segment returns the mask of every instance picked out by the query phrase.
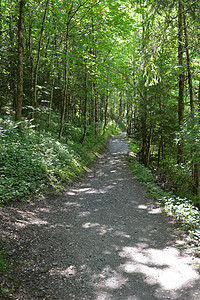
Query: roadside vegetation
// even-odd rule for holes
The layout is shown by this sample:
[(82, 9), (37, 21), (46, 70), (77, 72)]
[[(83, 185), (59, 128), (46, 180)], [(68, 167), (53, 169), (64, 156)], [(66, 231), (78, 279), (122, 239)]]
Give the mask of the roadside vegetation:
[(66, 185), (82, 176), (87, 168), (106, 145), (108, 141), (108, 137), (121, 132), (119, 128), (115, 128), (114, 123), (109, 125), (104, 133), (95, 136), (92, 129), (87, 135), (83, 143), (81, 143), (81, 129), (75, 126), (70, 129), (70, 134), (67, 142), (63, 139), (58, 141), (53, 131), (48, 133), (36, 131), (30, 121), (24, 121), (18, 124), (9, 119), (4, 120), (0, 118), (0, 151), (1, 155), (0, 166), (1, 171), (0, 194), (0, 204), (3, 205), (9, 202), (26, 200), (50, 187), (58, 191), (63, 189)]

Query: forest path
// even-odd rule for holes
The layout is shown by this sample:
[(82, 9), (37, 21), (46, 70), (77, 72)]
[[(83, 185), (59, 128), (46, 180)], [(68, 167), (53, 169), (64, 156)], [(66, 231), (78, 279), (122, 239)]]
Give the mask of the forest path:
[(95, 165), (81, 181), (75, 184), (63, 195), (34, 200), (34, 202), (24, 204), (9, 208), (1, 208), (2, 220), (0, 224), (4, 237), (10, 240), (10, 247), (16, 247), (17, 251), (22, 256), (17, 258), (18, 267), (16, 271), (21, 286), (8, 299), (29, 299), (98, 300), (143, 300), (166, 299), (200, 299), (200, 277), (197, 268), (197, 259), (190, 254), (190, 250), (183, 241), (183, 235), (174, 225), (171, 219), (159, 209), (140, 183), (134, 177), (128, 165), (126, 157), (129, 150), (123, 135), (111, 138), (108, 151), (99, 158)]

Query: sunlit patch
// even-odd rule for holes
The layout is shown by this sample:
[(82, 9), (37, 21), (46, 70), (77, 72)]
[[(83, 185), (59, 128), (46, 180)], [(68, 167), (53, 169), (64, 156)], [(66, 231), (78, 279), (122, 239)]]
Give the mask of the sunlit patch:
[(79, 217), (84, 217), (90, 215), (91, 213), (87, 211), (83, 212), (81, 212), (77, 215), (79, 215)]
[(72, 265), (70, 265), (70, 266), (65, 269), (66, 270), (62, 270), (59, 268), (54, 268), (50, 271), (50, 275), (58, 275), (58, 274), (64, 277), (74, 277), (76, 275), (77, 271), (76, 272), (76, 267)]
[(144, 275), (146, 279), (145, 280), (148, 284), (153, 285), (159, 284), (163, 289), (167, 290), (171, 290), (180, 288), (189, 285), (192, 280), (196, 280), (200, 278), (198, 274), (192, 267), (192, 259), (188, 257), (181, 256), (180, 252), (176, 249), (172, 247), (167, 248), (162, 250), (150, 248), (149, 249), (145, 249), (138, 247), (124, 247), (119, 255), (124, 258), (127, 258), (127, 262), (119, 267), (126, 273), (140, 273)]
[(108, 293), (102, 292), (98, 292), (100, 293), (96, 293), (96, 300), (110, 300), (112, 295)]
[(126, 284), (127, 280), (121, 273), (114, 270), (109, 266), (108, 266), (104, 268), (100, 274), (94, 276), (93, 279), (94, 284), (95, 282), (95, 287), (97, 287), (103, 289), (112, 289), (112, 290), (121, 288), (123, 286)]
[(91, 228), (96, 227), (101, 225), (98, 223), (91, 223), (89, 222), (84, 224), (83, 223), (82, 227), (88, 229), (89, 228)]
[(48, 208), (41, 208), (36, 210), (39, 212), (41, 212), (50, 213), (50, 209)]
[(120, 236), (126, 238), (131, 238), (131, 236), (122, 231), (115, 231), (115, 236)]
[(77, 195), (73, 192), (70, 191), (66, 193), (66, 194), (70, 196)]
[(20, 228), (23, 228), (29, 225), (46, 225), (49, 223), (47, 222), (37, 218), (32, 218), (34, 219), (30, 219), (27, 221), (23, 220), (19, 220), (16, 222), (15, 223), (16, 226)]
[(144, 209), (142, 210), (147, 209), (147, 206), (145, 205), (139, 205), (138, 208), (140, 209)]
[(106, 234), (106, 233), (110, 232), (114, 230), (112, 227), (110, 228), (105, 225), (101, 226), (98, 230), (100, 236), (101, 234), (101, 236)]
[(90, 188), (81, 188), (79, 189), (72, 189), (71, 191), (76, 193), (79, 192), (77, 193), (86, 192), (92, 189)]
[(153, 210), (152, 208), (150, 212), (149, 210), (149, 214), (161, 214), (162, 212), (160, 208), (154, 208)]

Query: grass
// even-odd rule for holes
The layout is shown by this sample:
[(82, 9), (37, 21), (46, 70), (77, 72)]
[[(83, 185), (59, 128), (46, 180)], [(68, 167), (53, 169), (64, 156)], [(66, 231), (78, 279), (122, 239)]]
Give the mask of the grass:
[[(198, 252), (200, 249), (200, 213), (198, 209), (192, 202), (192, 200), (185, 198), (183, 198), (176, 196), (171, 192), (167, 192), (162, 189), (156, 184), (156, 180), (151, 171), (138, 161), (137, 157), (133, 156), (130, 156), (130, 166), (133, 172), (140, 181), (144, 183), (147, 187), (149, 192), (153, 198), (157, 200), (167, 212), (175, 217), (180, 227), (184, 229), (188, 234), (188, 242), (193, 245), (193, 246)], [(135, 149), (130, 144), (131, 150)]]
[(29, 198), (51, 186), (56, 189), (63, 188), (67, 184), (82, 176), (87, 168), (94, 160), (100, 151), (106, 146), (109, 136), (120, 133), (120, 129), (115, 129), (111, 123), (105, 133), (96, 137), (90, 131), (82, 145), (79, 141), (78, 134), (79, 130), (75, 127), (72, 131), (71, 137), (66, 144), (64, 140), (59, 142), (55, 136), (50, 133), (37, 133), (29, 121), (24, 121), (19, 128), (14, 121), (0, 119), (0, 204), (3, 205), (9, 202), (29, 199)]

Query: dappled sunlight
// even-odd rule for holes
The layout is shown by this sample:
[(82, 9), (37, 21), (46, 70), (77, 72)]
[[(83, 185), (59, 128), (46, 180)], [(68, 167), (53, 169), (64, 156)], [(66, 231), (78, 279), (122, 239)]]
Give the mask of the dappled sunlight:
[[(23, 233), (24, 241), (21, 242), (25, 248), (23, 265), (24, 271), (28, 276), (27, 285), (31, 291), (30, 283), (33, 278), (37, 284), (38, 290), (45, 291), (42, 299), (47, 299), (53, 289), (55, 299), (94, 300), (136, 300), (159, 299), (187, 300), (199, 298), (190, 297), (190, 292), (198, 292), (199, 275), (194, 266), (194, 261), (186, 255), (184, 250), (185, 246), (180, 233), (176, 231), (170, 221), (147, 195), (143, 187), (135, 180), (127, 168), (126, 160), (112, 154), (101, 163), (101, 168), (95, 168), (94, 172), (68, 189), (66, 193), (58, 196), (40, 200), (29, 208), (13, 208), (16, 214), (15, 219), (12, 223), (16, 230), (16, 235)], [(5, 218), (9, 222), (9, 214)]]
[(131, 274), (138, 273), (142, 274), (145, 278), (145, 282), (151, 285), (157, 284), (162, 288), (166, 290), (181, 289), (179, 288), (186, 287), (193, 280), (199, 280), (199, 274), (194, 270), (192, 266), (192, 262), (191, 258), (187, 257), (183, 257), (177, 249), (170, 247), (163, 249), (159, 249), (136, 247), (123, 247), (122, 251), (119, 253), (120, 257), (126, 258), (126, 262), (119, 267), (123, 272)]
[(85, 229), (95, 228), (97, 233), (100, 235), (104, 235), (113, 231), (115, 229), (106, 225), (101, 225), (98, 223), (91, 223), (89, 222), (84, 224), (81, 226)]
[[(48, 223), (48, 222), (43, 220), (36, 216), (37, 212), (37, 211), (33, 213), (34, 212), (27, 211), (23, 211), (17, 210), (18, 213), (20, 217), (15, 221), (15, 226), (21, 228), (25, 227), (29, 225), (38, 225), (36, 226), (47, 225)], [(48, 209), (47, 212), (49, 212)]]
[(72, 207), (74, 206), (75, 207), (80, 207), (81, 205), (77, 202), (73, 202), (67, 201), (69, 202), (64, 202), (64, 206), (69, 207), (73, 206)]
[(154, 208), (150, 210), (149, 213), (150, 214), (161, 214), (162, 212), (161, 208)]
[(21, 228), (24, 227), (28, 226), (29, 225), (46, 225), (49, 223), (46, 221), (44, 221), (38, 218), (29, 218), (29, 220), (27, 221), (23, 220), (19, 220), (15, 222), (15, 224), (16, 226)]
[(148, 208), (146, 205), (140, 205), (139, 204), (138, 209), (144, 209), (144, 210)]
[(87, 229), (90, 228), (97, 227), (98, 226), (99, 228), (100, 224), (98, 223), (93, 223), (93, 224), (89, 222), (84, 224), (83, 223), (82, 227)]
[(131, 235), (129, 235), (122, 231), (115, 231), (115, 236), (118, 236), (130, 239), (131, 237)]
[(62, 270), (61, 268), (56, 268), (56, 267), (51, 269), (49, 272), (49, 274), (53, 276), (58, 275), (64, 277), (70, 278), (74, 277), (77, 273), (77, 270), (75, 266), (73, 265), (68, 266), (66, 269)]
[(77, 216), (82, 217), (86, 217), (90, 215), (92, 213), (88, 211), (84, 211), (77, 214), (79, 215)]
[(161, 214), (162, 212), (161, 208), (159, 207), (154, 208), (150, 207), (146, 206), (148, 205), (141, 204), (139, 206), (138, 204), (138, 209), (143, 210), (148, 210), (148, 213), (151, 214)]
[(97, 275), (93, 276), (93, 280), (98, 281), (98, 288), (109, 289), (118, 289), (124, 285), (126, 284), (127, 280), (126, 278), (122, 276), (122, 274), (114, 270), (109, 266), (107, 266)]

